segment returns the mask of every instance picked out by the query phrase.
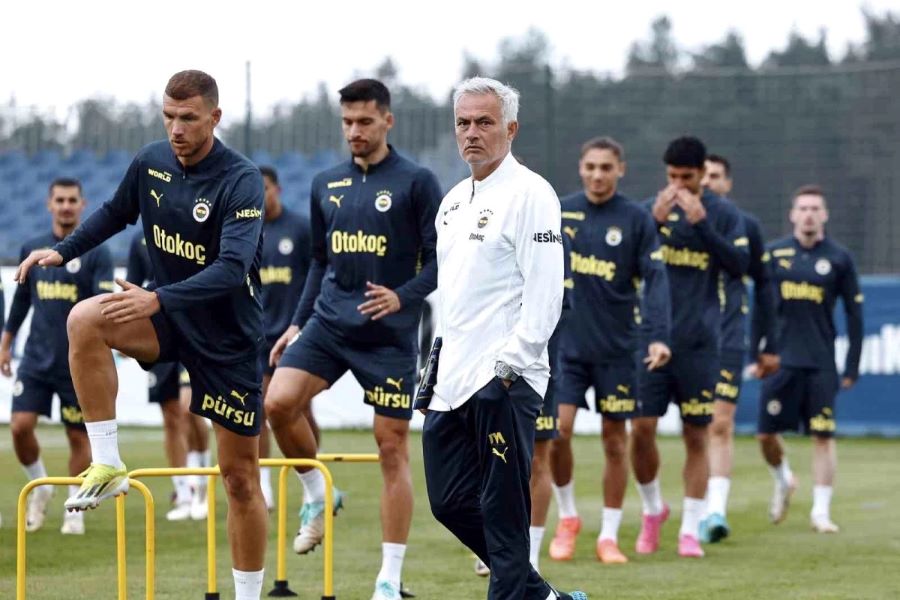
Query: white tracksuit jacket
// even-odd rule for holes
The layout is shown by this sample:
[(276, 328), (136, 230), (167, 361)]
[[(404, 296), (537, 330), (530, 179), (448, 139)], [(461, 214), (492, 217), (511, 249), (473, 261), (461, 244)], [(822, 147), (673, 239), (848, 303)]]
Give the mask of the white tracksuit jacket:
[(436, 219), (438, 268), (439, 328), (443, 340), (436, 386), (428, 410), (446, 411), (458, 408), (494, 377), (494, 366), (498, 360), (507, 363), (541, 396), (545, 394), (549, 378), (547, 344), (560, 317), (564, 279), (560, 205), (557, 195), (547, 181), (517, 162), (511, 152), (493, 173), (480, 182), (469, 178), (456, 185), (444, 198)]

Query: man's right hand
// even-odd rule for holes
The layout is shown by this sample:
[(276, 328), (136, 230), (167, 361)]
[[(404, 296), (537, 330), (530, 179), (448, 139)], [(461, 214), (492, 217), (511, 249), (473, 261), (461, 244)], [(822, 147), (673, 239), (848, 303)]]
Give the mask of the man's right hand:
[(295, 325), (291, 325), (276, 342), (271, 350), (269, 358), (269, 366), (276, 367), (285, 349), (300, 332), (300, 328)]
[(652, 214), (657, 224), (663, 224), (667, 222), (669, 215), (676, 203), (677, 188), (671, 185), (658, 192), (657, 197), (652, 209)]
[(43, 266), (60, 266), (63, 262), (63, 258), (57, 251), (50, 249), (33, 250), (18, 267), (15, 274), (14, 279), (18, 284), (24, 284), (27, 278), (28, 273), (34, 265)]

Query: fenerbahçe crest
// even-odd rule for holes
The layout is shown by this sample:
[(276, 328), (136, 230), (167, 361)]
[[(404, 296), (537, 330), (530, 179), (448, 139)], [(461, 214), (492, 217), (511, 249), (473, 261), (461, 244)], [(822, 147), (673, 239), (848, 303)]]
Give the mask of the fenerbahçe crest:
[(211, 212), (211, 204), (204, 198), (198, 198), (195, 202), (195, 204), (192, 210), (192, 215), (195, 221), (202, 223), (206, 221), (209, 217)]
[(378, 211), (383, 213), (389, 211), (392, 205), (392, 196), (390, 190), (383, 190), (378, 192), (375, 201), (375, 207)]

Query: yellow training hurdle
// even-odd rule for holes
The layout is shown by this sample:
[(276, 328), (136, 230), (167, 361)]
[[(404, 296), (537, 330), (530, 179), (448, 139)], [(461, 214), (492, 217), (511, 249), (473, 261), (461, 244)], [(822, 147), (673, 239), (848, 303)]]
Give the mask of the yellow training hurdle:
[[(17, 547), (16, 600), (26, 600), (26, 500), (32, 489), (42, 485), (80, 485), (83, 480), (79, 477), (47, 477), (30, 481), (23, 488), (18, 497), (17, 510)], [(129, 485), (141, 492), (145, 503), (145, 526), (146, 600), (153, 600), (155, 593), (154, 585), (155, 577), (155, 517), (154, 513), (155, 507), (153, 497), (148, 488), (141, 481), (129, 480)], [(116, 498), (117, 582), (118, 600), (126, 600), (126, 581), (125, 514), (125, 496), (121, 495)]]
[[(151, 468), (134, 470), (129, 473), (129, 483), (143, 494), (146, 508), (146, 599), (153, 600), (155, 592), (155, 521), (153, 497), (148, 488), (137, 479), (151, 477), (199, 475), (208, 477), (207, 496), (207, 585), (206, 600), (217, 600), (219, 596), (216, 578), (216, 499), (215, 480), (220, 474), (219, 466), (199, 468)], [(293, 467), (308, 466), (320, 470), (325, 480), (325, 506), (333, 506), (333, 477), (324, 462), (370, 463), (379, 461), (378, 454), (319, 454), (316, 459), (260, 459), (260, 466), (280, 467), (278, 480), (277, 553), (276, 579), (270, 597), (288, 597), (298, 595), (289, 588), (286, 573), (287, 488), (288, 473)], [(25, 600), (26, 546), (25, 517), (27, 496), (32, 489), (40, 485), (75, 485), (81, 483), (81, 478), (50, 477), (29, 482), (20, 493), (18, 503), (17, 571), (17, 600)], [(116, 498), (117, 534), (118, 600), (126, 600), (125, 497), (120, 495)], [(324, 563), (323, 568), (323, 600), (334, 600), (333, 579), (333, 511), (327, 509), (324, 513), (325, 529), (323, 544)]]

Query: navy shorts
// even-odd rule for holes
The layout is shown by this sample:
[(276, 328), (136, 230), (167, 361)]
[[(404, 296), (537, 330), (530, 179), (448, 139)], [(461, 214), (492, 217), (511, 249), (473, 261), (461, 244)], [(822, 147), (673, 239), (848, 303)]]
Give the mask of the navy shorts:
[[(253, 358), (233, 364), (219, 364), (210, 362), (186, 353), (179, 353), (177, 337), (168, 319), (160, 312), (151, 317), (161, 351), (156, 363), (180, 361), (189, 379), (191, 390), (191, 412), (207, 418), (228, 430), (243, 436), (255, 436), (259, 434), (262, 419), (261, 376), (258, 370), (257, 361)], [(149, 370), (153, 365), (140, 363), (145, 370)]]
[(412, 416), (412, 401), (416, 379), (417, 353), (415, 349), (405, 349), (394, 346), (363, 345), (355, 343), (331, 330), (314, 315), (305, 325), (302, 332), (289, 343), (277, 366), (304, 370), (325, 380), (330, 386), (349, 370), (364, 389), (363, 401), (373, 406), (375, 414), (408, 421)]
[(740, 395), (745, 353), (740, 350), (722, 350), (720, 356), (718, 379), (716, 384), (714, 396), (715, 400), (737, 404)]
[(275, 367), (269, 367), (269, 356), (274, 345), (277, 340), (269, 340), (264, 338), (263, 343), (259, 350), (257, 359), (260, 372), (263, 376), (268, 376), (270, 377), (274, 374)]
[(836, 371), (827, 369), (781, 367), (776, 373), (762, 380), (759, 406), (758, 433), (778, 433), (784, 431), (799, 431), (821, 437), (833, 437), (836, 429), (835, 412), (835, 401), (839, 386), (839, 379)]
[(60, 397), (60, 413), (63, 424), (67, 427), (85, 429), (84, 421), (71, 378), (59, 375), (55, 376), (39, 376), (19, 370), (13, 389), (12, 412), (31, 412), (50, 417), (51, 413), (54, 393)]
[(590, 409), (584, 395), (591, 386), (595, 390), (596, 410), (606, 418), (617, 420), (625, 420), (638, 416), (638, 404), (635, 398), (636, 384), (636, 368), (634, 362), (624, 363), (603, 363), (591, 364), (562, 357), (559, 362), (561, 374), (557, 387), (557, 393), (560, 403), (574, 405), (580, 408)]
[(179, 396), (179, 383), (180, 367), (178, 363), (169, 362), (165, 363), (155, 363), (148, 371), (148, 398), (150, 403), (162, 404), (171, 400), (177, 400)]
[(705, 352), (674, 351), (672, 358), (666, 365), (653, 371), (639, 370), (638, 383), (638, 397), (641, 417), (662, 417), (666, 413), (670, 402), (674, 402), (679, 406), (682, 422), (698, 425), (708, 425), (712, 420), (714, 391), (718, 377), (718, 368), (719, 358), (717, 353)]

